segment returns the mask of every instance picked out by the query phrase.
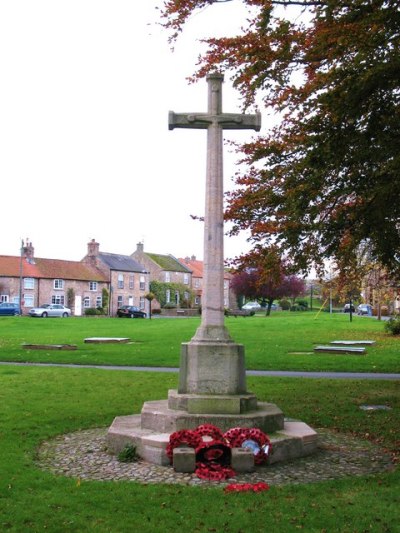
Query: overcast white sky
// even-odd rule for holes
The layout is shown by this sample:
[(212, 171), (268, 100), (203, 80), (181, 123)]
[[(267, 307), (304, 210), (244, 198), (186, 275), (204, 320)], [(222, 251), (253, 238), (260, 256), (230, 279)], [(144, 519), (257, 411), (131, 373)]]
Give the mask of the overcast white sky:
[[(131, 254), (139, 241), (144, 241), (145, 251), (172, 254), (179, 257), (193, 254), (203, 259), (203, 224), (190, 219), (190, 214), (202, 215), (204, 211), (206, 132), (193, 130), (168, 130), (168, 111), (206, 111), (207, 89), (205, 80), (190, 86), (185, 78), (193, 73), (200, 48), (199, 37), (237, 32), (246, 13), (240, 0), (212, 6), (193, 18), (176, 45), (174, 54), (170, 49), (167, 32), (157, 25), (159, 19), (155, 7), (163, 4), (159, 0), (0, 0), (0, 124), (1, 228), (0, 255), (19, 255), (21, 239), (29, 238), (33, 243), (37, 257), (79, 260), (85, 255), (88, 241), (96, 238), (103, 252)], [(224, 112), (239, 112), (240, 103), (226, 76), (224, 87)], [(225, 257), (239, 255), (249, 247), (244, 238), (225, 238)], [(225, 148), (225, 188), (231, 187), (231, 176), (235, 173), (234, 157)], [(247, 130), (226, 133), (226, 138), (248, 140), (256, 133)]]

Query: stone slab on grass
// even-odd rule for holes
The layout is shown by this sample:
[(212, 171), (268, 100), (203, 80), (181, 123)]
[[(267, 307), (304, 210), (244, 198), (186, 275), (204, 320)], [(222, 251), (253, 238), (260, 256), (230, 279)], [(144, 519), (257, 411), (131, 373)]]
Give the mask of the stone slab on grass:
[(331, 345), (344, 346), (370, 346), (375, 344), (375, 341), (371, 340), (336, 340), (330, 342)]
[(86, 343), (126, 343), (130, 342), (130, 338), (121, 337), (88, 337), (90, 338), (85, 338), (84, 341)]
[(326, 345), (328, 346), (317, 346), (314, 348), (314, 352), (319, 353), (317, 352), (324, 353), (348, 354), (360, 355), (365, 355), (366, 351), (364, 347), (339, 346)]
[(21, 346), (25, 349), (51, 350), (75, 350), (77, 349), (77, 345), (67, 344), (31, 344), (26, 343)]

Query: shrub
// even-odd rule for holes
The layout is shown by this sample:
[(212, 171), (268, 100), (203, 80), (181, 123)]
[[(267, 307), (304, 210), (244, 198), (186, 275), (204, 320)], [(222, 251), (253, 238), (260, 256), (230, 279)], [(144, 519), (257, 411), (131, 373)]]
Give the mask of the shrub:
[(178, 306), (174, 303), (170, 302), (168, 303), (167, 303), (162, 307), (165, 309), (174, 309)]
[(123, 449), (118, 455), (118, 460), (121, 462), (127, 463), (132, 462), (136, 462), (139, 458), (136, 451), (136, 447), (131, 445), (126, 445)]
[(291, 306), (289, 301), (285, 299), (283, 299), (279, 301), (279, 306), (280, 306), (282, 310), (289, 310)]
[(385, 324), (385, 330), (389, 333), (393, 335), (400, 335), (400, 317), (395, 317), (397, 318), (392, 318), (388, 321)]
[(296, 299), (296, 304), (300, 306), (306, 308), (304, 309), (308, 309), (308, 301), (304, 299), (298, 299), (297, 301)]
[(91, 316), (103, 314), (98, 310), (100, 309), (92, 308), (86, 308), (84, 311), (85, 316)]
[(307, 309), (307, 308), (303, 306), (298, 304), (295, 304), (291, 306), (290, 311), (306, 311)]

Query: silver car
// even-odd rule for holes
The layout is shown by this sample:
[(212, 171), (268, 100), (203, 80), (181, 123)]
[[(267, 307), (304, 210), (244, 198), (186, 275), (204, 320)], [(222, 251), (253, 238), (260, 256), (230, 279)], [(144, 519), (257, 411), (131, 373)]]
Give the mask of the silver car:
[(61, 317), (65, 318), (71, 316), (71, 309), (68, 308), (60, 304), (43, 304), (42, 306), (30, 309), (29, 315), (33, 317), (40, 317), (44, 318), (49, 317)]

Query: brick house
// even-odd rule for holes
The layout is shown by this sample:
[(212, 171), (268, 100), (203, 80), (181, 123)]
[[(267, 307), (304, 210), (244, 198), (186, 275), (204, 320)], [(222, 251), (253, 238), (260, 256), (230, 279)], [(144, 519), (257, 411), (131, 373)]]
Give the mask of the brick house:
[(21, 256), (0, 256), (0, 301), (21, 302), (22, 312), (26, 314), (30, 308), (46, 303), (55, 303), (64, 305), (71, 308), (73, 315), (82, 315), (82, 307), (102, 307), (102, 292), (104, 287), (108, 291), (108, 282), (106, 276), (97, 268), (81, 262), (49, 259), (35, 257), (33, 244), (27, 240), (26, 244), (22, 243)]
[[(195, 256), (183, 258), (178, 259), (182, 264), (188, 267), (192, 272), (192, 287), (195, 297), (195, 304), (197, 307), (201, 305), (201, 301), (203, 281), (203, 261), (197, 260)], [(224, 276), (224, 306), (227, 308), (237, 308), (236, 296), (230, 286), (230, 281), (232, 277), (231, 273), (225, 271)]]
[(109, 312), (110, 316), (115, 316), (118, 307), (125, 305), (134, 305), (147, 312), (147, 301), (144, 296), (149, 292), (149, 273), (143, 264), (140, 263), (130, 256), (103, 252), (100, 252), (100, 244), (93, 239), (88, 244), (87, 255), (81, 260), (86, 264), (101, 271), (107, 280), (110, 289)]
[[(156, 280), (168, 284), (179, 284), (187, 287), (188, 291), (184, 294), (184, 298), (189, 300), (192, 287), (192, 273), (191, 269), (182, 263), (172, 255), (167, 255), (144, 252), (144, 247), (143, 243), (138, 243), (135, 252), (131, 253), (131, 257), (144, 266), (145, 269), (149, 272), (151, 281)], [(178, 291), (171, 288), (166, 288), (165, 299), (166, 303), (176, 304), (178, 307), (182, 305)], [(160, 302), (154, 301), (152, 307), (156, 309), (160, 307)]]

